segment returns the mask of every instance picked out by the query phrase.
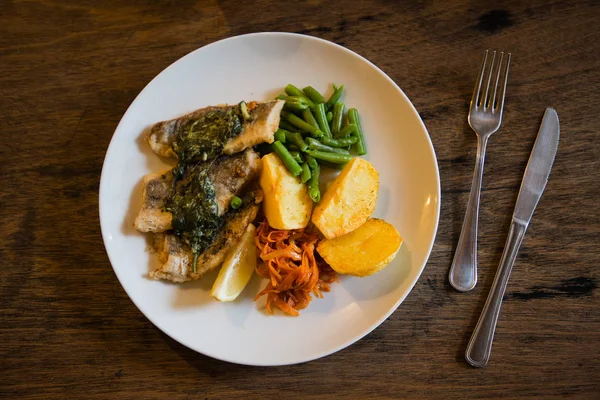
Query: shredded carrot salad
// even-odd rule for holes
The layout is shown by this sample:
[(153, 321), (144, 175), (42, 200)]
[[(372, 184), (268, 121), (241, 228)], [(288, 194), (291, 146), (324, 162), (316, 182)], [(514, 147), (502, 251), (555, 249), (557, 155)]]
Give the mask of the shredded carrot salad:
[(255, 301), (267, 294), (266, 306), (268, 313), (273, 313), (273, 305), (291, 316), (299, 316), (299, 310), (306, 308), (312, 299), (312, 295), (322, 298), (322, 292), (329, 292), (331, 283), (337, 281), (337, 274), (315, 252), (316, 245), (320, 239), (318, 235), (301, 230), (276, 230), (271, 228), (266, 219), (260, 224), (256, 234), (256, 244), (260, 252), (260, 257), (263, 262), (257, 264), (256, 271), (259, 275), (269, 280), (267, 287), (257, 295)]

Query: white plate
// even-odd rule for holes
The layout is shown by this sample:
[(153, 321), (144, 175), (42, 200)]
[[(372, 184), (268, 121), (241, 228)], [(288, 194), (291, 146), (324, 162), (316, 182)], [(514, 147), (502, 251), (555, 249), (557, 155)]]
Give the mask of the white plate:
[[(106, 250), (117, 277), (131, 299), (150, 321), (169, 336), (193, 350), (218, 359), (248, 365), (280, 365), (304, 362), (330, 354), (352, 344), (374, 329), (392, 313), (410, 292), (424, 268), (433, 245), (439, 217), (440, 201), (440, 182), (434, 150), (426, 129), (414, 107), (397, 85), (378, 68), (354, 52), (327, 41), (307, 36), (282, 33), (259, 33), (225, 39), (192, 52), (171, 65), (148, 84), (131, 105), (117, 127), (107, 152), (102, 173), (99, 198), (101, 227)], [(142, 132), (156, 122), (176, 117), (199, 108), (220, 103), (236, 103), (242, 100), (268, 100), (281, 92), (288, 82), (300, 87), (311, 85), (329, 95), (332, 83), (345, 84), (345, 103), (360, 110), (369, 153), (366, 157), (380, 172), (380, 191), (374, 216), (391, 221), (405, 240), (395, 260), (384, 270), (368, 278), (342, 277), (322, 299), (315, 299), (297, 318), (280, 315), (272, 316), (264, 313), (264, 301), (253, 302), (253, 298), (264, 283), (256, 275), (236, 302), (220, 304), (208, 294), (216, 273), (200, 281), (179, 285), (146, 279), (147, 272), (159, 266), (157, 260), (147, 250), (146, 238), (132, 227), (140, 205), (142, 177), (147, 173), (160, 171), (166, 167), (141, 138)]]

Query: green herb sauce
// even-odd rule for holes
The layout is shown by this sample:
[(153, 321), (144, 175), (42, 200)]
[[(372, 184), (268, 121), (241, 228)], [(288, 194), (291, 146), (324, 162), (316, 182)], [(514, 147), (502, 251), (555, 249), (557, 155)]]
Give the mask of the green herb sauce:
[(223, 225), (223, 220), (219, 218), (215, 187), (207, 174), (211, 164), (203, 162), (220, 156), (227, 141), (231, 138), (239, 135), (242, 129), (242, 123), (239, 106), (224, 110), (210, 111), (200, 118), (195, 120), (191, 120), (181, 126), (172, 148), (178, 156), (178, 164), (173, 170), (174, 183), (165, 210), (173, 214), (173, 229), (175, 234), (185, 243), (191, 247), (194, 257), (191, 271), (196, 272), (196, 264), (198, 255), (205, 251), (213, 242), (216, 235)]
[(191, 247), (194, 258), (192, 268), (195, 273), (197, 256), (210, 246), (222, 225), (222, 221), (218, 214), (218, 207), (216, 199), (215, 187), (208, 176), (208, 166), (198, 166), (186, 170), (183, 175), (176, 183), (167, 202), (166, 210), (173, 214), (173, 229), (178, 237), (186, 244)]
[(224, 146), (229, 139), (240, 134), (242, 126), (238, 107), (233, 107), (226, 110), (217, 110), (209, 112), (200, 118), (195, 120), (191, 120), (181, 126), (176, 139), (173, 145), (173, 150), (177, 155), (179, 160), (179, 164), (187, 164), (192, 162), (205, 161), (210, 158), (216, 157), (222, 154)]

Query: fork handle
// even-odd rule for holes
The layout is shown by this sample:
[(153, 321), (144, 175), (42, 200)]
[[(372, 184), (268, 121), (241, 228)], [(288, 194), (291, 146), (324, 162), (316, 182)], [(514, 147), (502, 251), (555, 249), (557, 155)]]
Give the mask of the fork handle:
[(449, 283), (457, 290), (463, 292), (468, 291), (474, 288), (477, 282), (477, 237), (479, 208), (481, 187), (484, 166), (485, 154), (487, 144), (488, 136), (478, 136), (476, 162), (470, 194), (462, 227), (460, 236), (449, 275)]
[(524, 237), (527, 228), (526, 224), (513, 219), (509, 231), (504, 250), (491, 288), (487, 299), (481, 314), (468, 345), (465, 354), (465, 358), (468, 363), (475, 367), (483, 367), (487, 365), (491, 352), (493, 338), (503, 298), (512, 269), (519, 249)]

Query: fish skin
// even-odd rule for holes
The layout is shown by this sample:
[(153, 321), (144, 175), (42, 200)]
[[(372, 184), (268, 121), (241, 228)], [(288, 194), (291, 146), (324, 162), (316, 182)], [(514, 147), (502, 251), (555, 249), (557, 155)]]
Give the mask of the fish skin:
[(213, 244), (197, 257), (196, 272), (192, 272), (193, 255), (190, 247), (183, 243), (175, 234), (166, 232), (156, 233), (154, 237), (154, 248), (162, 265), (157, 269), (149, 274), (152, 279), (161, 280), (166, 280), (178, 283), (199, 279), (208, 272), (220, 266), (228, 253), (239, 240), (249, 224), (256, 218), (264, 195), (257, 185), (243, 197), (244, 206), (238, 210), (232, 210), (225, 215), (227, 219), (222, 229), (218, 232)]
[[(231, 138), (225, 145), (223, 150), (223, 154), (233, 154), (261, 143), (272, 143), (274, 140), (274, 135), (279, 126), (280, 113), (285, 102), (282, 100), (273, 100), (266, 102), (257, 102), (255, 107), (250, 114), (250, 120), (243, 122), (241, 133), (235, 137)], [(192, 120), (200, 118), (209, 112), (221, 110), (227, 110), (238, 105), (218, 105), (202, 108), (180, 117), (173, 119), (156, 123), (150, 129), (146, 137), (146, 140), (154, 152), (161, 156), (171, 158), (177, 158), (173, 148), (173, 144), (177, 136), (178, 129)]]
[[(228, 210), (232, 198), (242, 192), (249, 183), (257, 177), (261, 167), (260, 155), (252, 149), (248, 149), (243, 152), (228, 156), (222, 156), (216, 159), (209, 168), (208, 176), (215, 186), (215, 190), (219, 216), (223, 215)], [(172, 228), (172, 213), (164, 211), (173, 183), (172, 169), (159, 174), (154, 173), (145, 176), (143, 182), (142, 205), (134, 223), (135, 228), (141, 232), (163, 232)]]
[[(191, 265), (194, 257), (190, 247), (181, 241), (172, 231), (172, 214), (163, 210), (173, 184), (173, 178), (171, 170), (158, 174), (147, 175), (144, 179), (143, 202), (142, 208), (135, 221), (135, 227), (142, 232), (150, 232), (153, 236), (153, 247), (162, 266), (148, 274), (152, 279), (182, 282), (200, 279), (206, 273), (220, 266), (229, 252), (238, 242), (250, 223), (257, 218), (263, 198), (263, 193), (256, 179), (261, 169), (260, 155), (250, 148), (261, 143), (272, 143), (279, 124), (280, 114), (284, 104), (283, 100), (275, 100), (262, 103), (256, 103), (250, 114), (250, 119), (243, 122), (241, 133), (227, 142), (224, 147), (223, 154), (215, 162), (224, 165), (213, 165), (209, 171), (209, 176), (215, 185), (219, 214), (225, 221), (212, 244), (198, 257), (195, 273)], [(212, 111), (229, 109), (237, 106), (219, 105), (200, 109), (176, 119), (160, 122), (152, 126), (146, 136), (146, 141), (155, 153), (163, 157), (178, 158), (172, 148), (179, 127)], [(228, 210), (231, 199), (235, 194), (243, 198), (243, 206), (237, 210)]]

